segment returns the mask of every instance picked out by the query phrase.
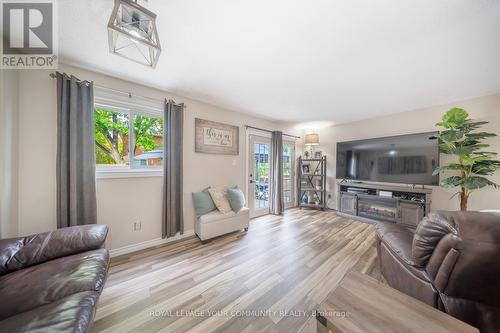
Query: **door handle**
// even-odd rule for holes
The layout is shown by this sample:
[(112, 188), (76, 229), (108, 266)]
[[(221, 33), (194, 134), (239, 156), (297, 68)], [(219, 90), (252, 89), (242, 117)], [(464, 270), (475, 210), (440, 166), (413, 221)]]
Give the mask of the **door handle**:
[(250, 185), (251, 184), (254, 183), (254, 180), (249, 180)]

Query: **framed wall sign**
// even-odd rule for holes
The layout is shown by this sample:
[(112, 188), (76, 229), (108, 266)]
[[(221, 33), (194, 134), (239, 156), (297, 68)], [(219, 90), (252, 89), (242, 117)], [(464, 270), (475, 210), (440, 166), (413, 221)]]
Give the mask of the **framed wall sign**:
[(233, 155), (239, 155), (239, 127), (222, 123), (195, 118), (195, 152), (202, 153), (216, 154)]

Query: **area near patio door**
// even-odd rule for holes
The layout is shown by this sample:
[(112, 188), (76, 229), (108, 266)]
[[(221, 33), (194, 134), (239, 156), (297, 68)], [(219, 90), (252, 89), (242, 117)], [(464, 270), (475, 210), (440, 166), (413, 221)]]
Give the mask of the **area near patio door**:
[[(261, 216), (269, 213), (270, 159), (270, 154), (271, 140), (269, 137), (254, 135), (249, 135), (249, 153), (248, 157), (249, 183), (248, 191), (250, 214), (251, 217)], [(295, 147), (294, 142), (283, 141), (283, 198), (286, 208), (294, 206), (294, 163)]]
[(285, 208), (289, 208), (295, 206), (295, 142), (291, 141), (284, 141), (283, 144), (283, 196)]

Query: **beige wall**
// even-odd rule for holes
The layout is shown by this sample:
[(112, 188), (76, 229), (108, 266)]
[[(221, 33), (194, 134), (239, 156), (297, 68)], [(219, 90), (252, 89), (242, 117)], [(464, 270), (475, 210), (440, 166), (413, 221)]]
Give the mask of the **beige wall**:
[(17, 210), (17, 190), (18, 184), (17, 165), (18, 147), (17, 143), (18, 111), (19, 76), (17, 70), (0, 70), (0, 238), (4, 238), (17, 236), (18, 231)]
[[(276, 130), (278, 124), (223, 109), (203, 103), (85, 70), (63, 65), (59, 70), (75, 75), (81, 79), (92, 80), (98, 85), (130, 92), (158, 99), (172, 98), (177, 102), (186, 104), (184, 139), (184, 200), (185, 230), (194, 229), (194, 217), (191, 199), (191, 192), (200, 190), (209, 185), (234, 184), (245, 189), (246, 178), (245, 163), (245, 130), (243, 126), (247, 124)], [(20, 168), (19, 201), (19, 234), (27, 234), (40, 232), (56, 228), (56, 184), (55, 174), (56, 142), (56, 100), (55, 81), (49, 77), (49, 71), (22, 71), (20, 78), (21, 91), (20, 106), (19, 162)], [(109, 225), (111, 231), (108, 240), (108, 246), (113, 249), (161, 238), (161, 219), (162, 177), (149, 177), (143, 178), (109, 179), (97, 179), (98, 221)], [(194, 117), (240, 126), (240, 154), (236, 156), (201, 154), (194, 152)], [(132, 223), (141, 221), (142, 229), (134, 232)]]
[[(60, 70), (73, 74), (82, 79), (92, 80), (99, 85), (160, 99), (171, 98), (186, 104), (184, 143), (184, 196), (185, 230), (193, 229), (194, 216), (190, 194), (210, 185), (235, 184), (242, 188), (246, 187), (246, 137), (243, 125), (247, 124), (272, 129), (284, 128), (280, 124), (225, 110), (203, 103), (85, 70), (63, 65)], [(19, 235), (46, 231), (56, 228), (56, 202), (55, 169), (56, 147), (56, 100), (55, 81), (48, 76), (49, 71), (20, 71), (19, 82), (20, 91), (19, 106), (18, 160), (19, 170)], [(161, 238), (161, 177), (146, 177), (148, 178), (97, 179), (98, 222), (108, 224), (111, 230), (107, 246), (114, 249)], [(434, 125), (449, 107), (458, 106), (467, 109), (475, 119), (491, 121), (488, 130), (500, 131), (500, 94), (461, 102), (450, 105), (403, 113), (385, 117), (336, 126), (320, 130), (321, 150), (328, 155), (328, 188), (335, 196), (335, 143), (341, 141), (412, 133), (435, 130)], [(194, 117), (217, 121), (240, 126), (240, 155), (234, 156), (200, 154), (194, 152)], [(471, 196), (470, 209), (500, 208), (500, 191), (484, 188)], [(456, 200), (449, 201), (452, 191), (434, 188), (432, 209), (454, 209), (458, 207)], [(500, 152), (500, 139), (491, 140), (493, 149)], [(133, 222), (142, 222), (142, 230), (133, 232)], [(500, 175), (496, 174), (495, 180), (500, 183)], [(293, 127), (285, 131), (293, 134)]]
[[(337, 142), (353, 140), (432, 131), (436, 129), (435, 125), (449, 108), (457, 106), (466, 109), (473, 119), (491, 122), (483, 129), (500, 134), (500, 94), (462, 101), (447, 105), (401, 113), (383, 117), (329, 127), (319, 130), (321, 144), (317, 149), (326, 153), (328, 162), (328, 189), (332, 195), (332, 202), (331, 207), (336, 207), (335, 165), (336, 147)], [(469, 202), (469, 210), (477, 210), (491, 208), (500, 208), (500, 191), (490, 188), (486, 188), (473, 193)], [(454, 210), (459, 208), (458, 199), (449, 200), (455, 191), (447, 190), (437, 187), (433, 187), (433, 192), (431, 210)], [(492, 150), (500, 153), (500, 137), (489, 140)], [(490, 178), (500, 184), (500, 171)], [(446, 162), (446, 157), (442, 155), (442, 162)]]

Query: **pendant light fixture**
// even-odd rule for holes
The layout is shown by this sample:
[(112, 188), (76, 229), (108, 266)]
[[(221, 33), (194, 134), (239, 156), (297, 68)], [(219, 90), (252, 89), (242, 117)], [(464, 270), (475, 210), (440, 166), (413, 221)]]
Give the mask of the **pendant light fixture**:
[(135, 62), (155, 68), (161, 52), (161, 48), (156, 25), (156, 14), (139, 5), (136, 0), (115, 0), (114, 8), (108, 23), (108, 39), (110, 52), (119, 55)]

